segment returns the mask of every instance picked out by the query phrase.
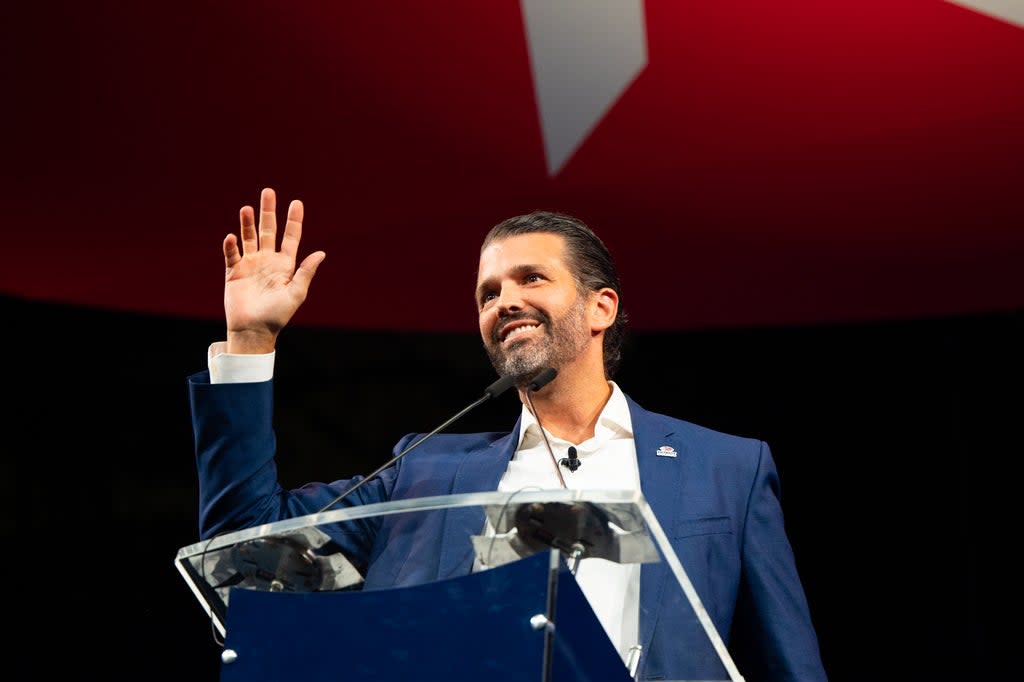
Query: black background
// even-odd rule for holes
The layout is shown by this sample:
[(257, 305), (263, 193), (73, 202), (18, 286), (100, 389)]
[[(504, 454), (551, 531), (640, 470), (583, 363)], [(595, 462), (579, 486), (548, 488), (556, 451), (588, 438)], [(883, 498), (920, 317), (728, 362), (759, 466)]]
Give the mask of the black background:
[[(1013, 313), (826, 326), (632, 334), (617, 381), (639, 404), (717, 429), (768, 440), (779, 467), (785, 517), (832, 680), (892, 679), (975, 680), (1008, 674), (1014, 646), (1010, 633), (1017, 588), (1017, 466), (1022, 399), (1024, 315)], [(185, 376), (205, 367), (207, 345), (223, 336), (222, 324), (106, 311), (2, 298), (8, 380), (3, 528), (9, 626), (36, 679), (69, 670), (106, 679), (218, 679), (220, 652), (202, 608), (173, 566), (177, 550), (198, 540), (196, 483)], [(409, 431), (429, 431), (478, 397), (494, 377), (476, 335), (373, 333), (292, 327), (283, 332), (278, 347), (276, 395), (281, 477), (286, 486), (370, 472), (389, 458), (394, 441)], [(520, 409), (511, 392), (465, 416), (451, 431), (508, 429)]]

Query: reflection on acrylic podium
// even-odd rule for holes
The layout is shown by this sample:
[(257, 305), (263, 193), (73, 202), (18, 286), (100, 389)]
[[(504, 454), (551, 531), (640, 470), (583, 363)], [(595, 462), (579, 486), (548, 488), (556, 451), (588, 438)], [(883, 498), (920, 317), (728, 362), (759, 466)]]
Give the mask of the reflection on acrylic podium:
[[(220, 535), (180, 549), (174, 563), (223, 638), (221, 682), (300, 679), (306, 682), (337, 680), (405, 681), (413, 679), (568, 682), (629, 682), (644, 659), (642, 646), (624, 659), (611, 642), (576, 581), (575, 573), (589, 561), (642, 564), (641, 601), (647, 584), (656, 585), (658, 602), (687, 613), (679, 639), (703, 680), (743, 680), (652, 511), (639, 492), (564, 490), (477, 493), (412, 499), (333, 510)], [(480, 532), (447, 540), (473, 550), (477, 570), (455, 577), (387, 589), (362, 589), (362, 576), (330, 534), (349, 521), (388, 523), (404, 518), (420, 519), (429, 514), (455, 515)]]

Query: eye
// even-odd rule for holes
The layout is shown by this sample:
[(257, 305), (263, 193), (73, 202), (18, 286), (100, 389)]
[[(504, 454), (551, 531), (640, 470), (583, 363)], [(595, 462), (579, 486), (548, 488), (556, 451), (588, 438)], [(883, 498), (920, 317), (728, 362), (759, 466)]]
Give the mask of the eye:
[(538, 273), (531, 273), (524, 278), (524, 282), (529, 283), (535, 283), (544, 280), (544, 277)]

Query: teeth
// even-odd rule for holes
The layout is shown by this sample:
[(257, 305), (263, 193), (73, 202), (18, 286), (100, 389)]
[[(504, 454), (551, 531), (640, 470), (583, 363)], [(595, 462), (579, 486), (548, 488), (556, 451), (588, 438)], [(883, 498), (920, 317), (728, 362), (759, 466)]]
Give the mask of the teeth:
[(537, 328), (540, 325), (523, 325), (525, 326), (518, 327), (509, 332), (505, 337), (506, 341), (521, 333), (527, 332)]

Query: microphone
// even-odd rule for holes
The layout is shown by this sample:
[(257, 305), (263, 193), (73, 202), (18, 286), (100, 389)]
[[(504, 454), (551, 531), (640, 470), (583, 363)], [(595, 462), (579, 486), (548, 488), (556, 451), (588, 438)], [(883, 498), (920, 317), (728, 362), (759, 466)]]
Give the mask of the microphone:
[[(515, 384), (514, 376), (507, 375), (500, 378), (485, 389), (482, 396), (430, 432), (426, 434), (363, 479), (321, 508), (315, 513), (322, 513), (339, 502), (366, 483), (376, 477), (383, 471), (394, 464), (428, 439), (448, 426), (482, 403), (503, 393)], [(544, 381), (544, 385), (554, 378), (554, 370), (553, 369), (551, 376)]]
[(581, 461), (578, 457), (577, 451), (575, 447), (570, 445), (567, 452), (568, 456), (559, 460), (559, 464), (568, 468), (571, 472), (575, 472), (581, 465)]
[(529, 385), (529, 392), (534, 392), (539, 390), (552, 381), (557, 375), (557, 370), (551, 367), (548, 367), (543, 369), (537, 374)]

